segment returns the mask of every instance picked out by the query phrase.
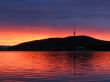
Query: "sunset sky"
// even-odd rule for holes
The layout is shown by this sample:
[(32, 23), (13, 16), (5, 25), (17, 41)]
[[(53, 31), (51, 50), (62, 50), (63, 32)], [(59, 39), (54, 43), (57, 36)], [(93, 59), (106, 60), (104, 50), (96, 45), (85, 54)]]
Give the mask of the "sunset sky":
[(77, 35), (84, 35), (91, 36), (98, 39), (110, 41), (110, 0), (0, 0), (0, 45), (11, 45), (20, 44), (18, 43), (34, 40), (47, 38), (56, 37), (64, 37), (71, 36), (73, 33), (73, 24), (77, 25), (76, 26)]

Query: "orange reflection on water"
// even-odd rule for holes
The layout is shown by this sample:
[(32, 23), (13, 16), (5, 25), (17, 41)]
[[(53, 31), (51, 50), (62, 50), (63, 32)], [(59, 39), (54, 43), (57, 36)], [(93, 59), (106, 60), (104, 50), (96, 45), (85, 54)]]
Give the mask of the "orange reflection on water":
[(110, 52), (96, 52), (92, 59), (92, 64), (93, 66), (96, 71), (101, 73), (106, 72), (110, 72)]
[[(80, 52), (76, 53), (70, 52), (29, 52), (31, 51), (25, 52), (18, 52), (14, 51), (16, 52), (0, 52), (0, 79), (2, 75), (3, 76), (7, 76), (7, 75), (11, 76), (15, 77), (14, 76), (22, 78), (22, 77), (29, 78), (47, 78), (51, 79), (56, 77), (54, 76), (61, 76), (68, 77), (73, 79), (73, 78), (75, 75), (79, 77), (76, 78), (89, 78), (101, 73), (104, 74), (110, 74), (110, 52)], [(74, 60), (75, 55), (76, 55), (76, 59)], [(52, 77), (53, 76), (55, 77)]]
[(60, 53), (61, 54), (61, 55), (60, 56), (59, 53), (50, 54), (52, 53), (44, 52), (36, 52), (38, 53), (34, 52), (0, 52), (0, 74), (12, 74), (22, 76), (30, 76), (30, 75), (34, 76), (32, 75), (36, 76), (38, 74), (42, 75), (43, 77), (47, 77), (52, 75), (56, 75), (67, 74), (71, 71), (69, 70), (74, 70), (72, 66), (71, 65), (70, 60), (69, 62), (67, 58), (69, 57), (66, 55), (62, 55), (63, 54), (66, 54), (64, 53)]

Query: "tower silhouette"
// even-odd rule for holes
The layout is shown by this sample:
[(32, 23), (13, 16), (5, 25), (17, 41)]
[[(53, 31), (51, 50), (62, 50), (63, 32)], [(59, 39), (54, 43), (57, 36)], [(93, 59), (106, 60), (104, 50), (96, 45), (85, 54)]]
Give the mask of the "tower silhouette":
[(73, 36), (76, 36), (76, 28), (74, 23), (74, 31)]
[(74, 29), (73, 36), (73, 42), (74, 48), (75, 50), (77, 46), (76, 41), (76, 27), (74, 23), (73, 31)]

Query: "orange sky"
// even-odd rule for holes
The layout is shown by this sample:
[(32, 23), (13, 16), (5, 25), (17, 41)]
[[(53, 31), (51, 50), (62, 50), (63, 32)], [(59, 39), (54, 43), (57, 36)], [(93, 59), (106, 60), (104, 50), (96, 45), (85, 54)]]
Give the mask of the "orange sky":
[[(67, 27), (63, 29), (56, 27), (58, 28), (47, 26), (16, 26), (4, 25), (0, 25), (0, 45), (14, 45), (24, 42), (28, 41), (41, 39), (55, 37), (64, 37), (71, 36), (73, 32), (73, 29), (69, 27), (68, 29)], [(78, 30), (77, 28), (77, 35), (86, 35), (91, 36), (98, 39), (106, 40), (110, 40), (110, 34), (107, 32), (103, 32), (96, 30), (95, 30), (91, 28), (92, 29), (88, 28), (90, 29), (82, 29)]]

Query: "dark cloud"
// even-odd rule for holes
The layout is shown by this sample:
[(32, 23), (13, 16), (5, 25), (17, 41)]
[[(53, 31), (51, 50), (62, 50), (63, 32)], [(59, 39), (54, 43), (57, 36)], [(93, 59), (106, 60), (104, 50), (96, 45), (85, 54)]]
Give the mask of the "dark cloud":
[(106, 26), (106, 27), (110, 26), (110, 0), (0, 0), (0, 21), (3, 22), (11, 24), (19, 25), (23, 24), (24, 25), (48, 25), (59, 26), (76, 24), (80, 25), (101, 26)]

